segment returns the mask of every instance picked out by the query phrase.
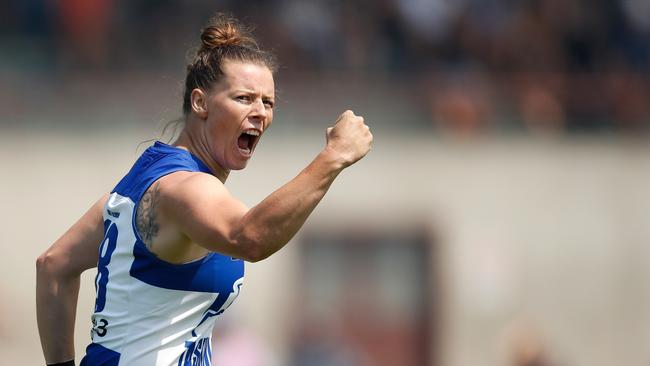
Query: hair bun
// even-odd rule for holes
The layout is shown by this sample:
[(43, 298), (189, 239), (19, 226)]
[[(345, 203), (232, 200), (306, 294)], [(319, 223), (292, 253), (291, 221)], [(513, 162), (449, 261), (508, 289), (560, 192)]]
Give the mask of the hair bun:
[(200, 51), (210, 51), (218, 48), (230, 46), (252, 46), (257, 48), (257, 44), (253, 38), (248, 34), (248, 30), (243, 28), (235, 18), (220, 14), (210, 20), (207, 27), (203, 29), (201, 36), (202, 44)]
[(201, 45), (196, 51), (192, 51), (191, 57), (188, 61), (183, 98), (183, 112), (186, 117), (192, 113), (191, 100), (191, 94), (194, 89), (199, 88), (203, 90), (208, 90), (212, 84), (221, 80), (225, 77), (222, 67), (225, 61), (251, 63), (266, 67), (273, 73), (277, 68), (274, 56), (260, 48), (252, 35), (252, 28), (240, 24), (236, 18), (219, 13), (211, 19), (201, 33)]

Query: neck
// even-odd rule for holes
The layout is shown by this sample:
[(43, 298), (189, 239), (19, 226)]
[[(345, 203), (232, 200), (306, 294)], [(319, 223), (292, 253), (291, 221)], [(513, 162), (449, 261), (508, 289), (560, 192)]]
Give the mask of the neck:
[(229, 175), (230, 171), (225, 169), (211, 157), (207, 144), (200, 138), (195, 137), (188, 128), (187, 124), (180, 134), (178, 138), (174, 141), (172, 145), (188, 151), (199, 158), (210, 170), (212, 174), (216, 177), (223, 183), (225, 183)]

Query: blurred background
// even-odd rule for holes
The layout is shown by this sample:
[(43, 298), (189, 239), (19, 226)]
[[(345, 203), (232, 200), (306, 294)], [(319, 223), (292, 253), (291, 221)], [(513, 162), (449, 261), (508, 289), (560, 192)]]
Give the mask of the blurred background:
[[(646, 0), (333, 0), (212, 1), (76, 0), (9, 1), (0, 2), (0, 163), (5, 167), (0, 184), (0, 241), (6, 250), (0, 261), (0, 353), (7, 364), (43, 364), (35, 321), (35, 259), (104, 192), (110, 190), (167, 122), (180, 117), (185, 64), (208, 18), (217, 11), (229, 12), (254, 26), (262, 45), (276, 52), (281, 66), (276, 76), (278, 101), (274, 124), (245, 171), (232, 173), (227, 185), (234, 195), (251, 206), (298, 173), (324, 146), (324, 130), (348, 107), (364, 117), (376, 136), (372, 153), (341, 176), (296, 238), (283, 250), (263, 262), (247, 265), (246, 283), (240, 297), (216, 323), (214, 355), (216, 365), (334, 365), (549, 366), (650, 365), (650, 146), (650, 3)], [(76, 327), (76, 347), (79, 360), (89, 340), (90, 316), (94, 301), (93, 270), (83, 275)]]

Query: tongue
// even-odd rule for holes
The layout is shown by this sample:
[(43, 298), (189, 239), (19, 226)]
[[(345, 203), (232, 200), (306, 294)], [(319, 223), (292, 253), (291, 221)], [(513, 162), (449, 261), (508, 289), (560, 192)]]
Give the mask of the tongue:
[(246, 134), (241, 134), (238, 139), (238, 146), (240, 149), (249, 151), (249, 148), (250, 136)]

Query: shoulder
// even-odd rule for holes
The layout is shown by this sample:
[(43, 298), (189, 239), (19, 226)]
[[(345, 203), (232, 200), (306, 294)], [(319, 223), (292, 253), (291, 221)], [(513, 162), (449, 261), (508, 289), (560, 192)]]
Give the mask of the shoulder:
[(229, 243), (233, 230), (238, 222), (246, 213), (248, 209), (242, 202), (231, 196), (221, 181), (209, 174), (197, 172), (177, 172), (159, 179), (156, 209), (162, 221), (174, 227), (194, 243), (209, 250), (225, 253), (231, 253), (231, 249), (221, 246), (215, 246), (215, 243)]
[(214, 176), (208, 173), (192, 171), (177, 171), (160, 178), (158, 181), (161, 193), (173, 196), (181, 194), (195, 194), (208, 193), (214, 191), (226, 191), (224, 184)]
[(230, 194), (222, 182), (215, 177), (209, 174), (201, 172), (178, 171), (161, 178), (156, 182), (162, 208), (168, 211), (176, 211), (180, 208), (189, 206), (204, 205), (217, 202), (221, 200), (231, 198)]

